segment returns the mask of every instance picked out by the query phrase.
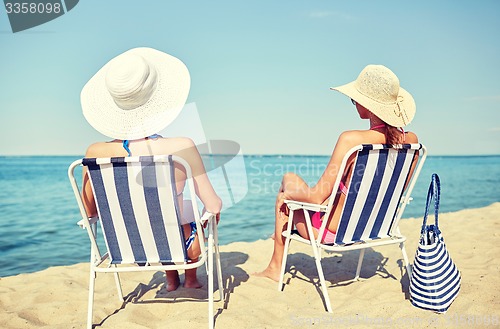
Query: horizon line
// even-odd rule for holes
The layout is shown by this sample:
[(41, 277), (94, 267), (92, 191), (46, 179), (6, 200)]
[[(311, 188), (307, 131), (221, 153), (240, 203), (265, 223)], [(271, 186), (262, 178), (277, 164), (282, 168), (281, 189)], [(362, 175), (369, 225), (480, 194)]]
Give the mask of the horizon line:
[[(329, 157), (331, 154), (313, 154), (295, 153), (297, 154), (289, 153), (249, 153), (240, 155), (247, 156), (283, 156), (320, 157)], [(84, 158), (84, 155), (72, 154), (0, 154), (0, 157), (71, 157)], [(491, 157), (500, 156), (499, 154), (486, 153), (488, 154), (433, 154), (435, 155), (428, 154), (428, 157)], [(201, 153), (200, 155), (205, 156), (209, 155), (216, 156), (235, 156), (239, 154), (223, 153), (213, 153), (209, 154), (205, 153)]]

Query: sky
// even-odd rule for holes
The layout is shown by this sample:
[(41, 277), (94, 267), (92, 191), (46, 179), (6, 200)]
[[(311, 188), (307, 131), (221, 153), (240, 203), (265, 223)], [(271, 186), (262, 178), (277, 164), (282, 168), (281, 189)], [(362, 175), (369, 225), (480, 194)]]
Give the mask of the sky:
[(56, 19), (22, 32), (13, 33), (4, 7), (0, 7), (0, 155), (83, 155), (89, 143), (110, 139), (94, 130), (84, 119), (80, 104), (80, 92), (87, 81), (110, 59), (131, 48), (152, 47), (178, 57), (187, 65), (191, 76), (191, 88), (187, 103), (195, 104), (207, 139), (239, 142), (243, 154), (331, 154), (340, 133), (345, 130), (369, 128), (368, 122), (361, 120), (348, 98), (328, 89), (354, 80), (367, 64), (383, 64), (395, 72), (402, 86), (414, 96), (418, 113), (407, 129), (416, 133), (431, 155), (479, 155), (500, 154), (500, 1), (336, 1), (332, 0), (240, 1), (172, 1), (84, 0), (70, 11)]

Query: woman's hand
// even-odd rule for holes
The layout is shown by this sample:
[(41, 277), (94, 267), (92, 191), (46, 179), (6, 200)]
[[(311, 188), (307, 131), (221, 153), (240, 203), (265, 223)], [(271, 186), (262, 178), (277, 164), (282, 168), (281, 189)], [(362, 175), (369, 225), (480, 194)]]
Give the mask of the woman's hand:
[[(216, 221), (217, 226), (220, 220), (220, 212), (216, 214), (210, 213), (211, 215), (215, 215)], [(206, 209), (204, 208), (202, 212), (202, 217), (207, 213)], [(205, 221), (203, 224), (203, 228), (206, 228), (208, 223), (208, 221)]]

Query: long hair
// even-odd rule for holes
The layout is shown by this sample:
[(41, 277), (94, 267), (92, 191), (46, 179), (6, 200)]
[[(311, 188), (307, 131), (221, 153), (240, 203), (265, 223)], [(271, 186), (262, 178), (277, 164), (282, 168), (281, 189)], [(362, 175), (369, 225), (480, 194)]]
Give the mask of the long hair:
[(386, 124), (385, 135), (386, 139), (386, 143), (391, 145), (395, 145), (404, 143), (404, 132), (397, 128), (393, 126)]

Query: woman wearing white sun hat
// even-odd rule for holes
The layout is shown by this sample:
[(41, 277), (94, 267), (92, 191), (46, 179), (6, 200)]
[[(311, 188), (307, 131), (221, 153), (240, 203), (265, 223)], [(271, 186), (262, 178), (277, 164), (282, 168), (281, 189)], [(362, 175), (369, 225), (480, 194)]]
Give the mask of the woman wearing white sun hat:
[[(351, 174), (349, 169), (342, 173), (337, 171), (346, 152), (358, 144), (387, 144), (418, 143), (418, 137), (413, 132), (406, 132), (401, 128), (411, 123), (416, 111), (416, 107), (413, 97), (407, 91), (400, 87), (399, 80), (391, 70), (381, 65), (369, 65), (364, 68), (355, 81), (338, 87), (330, 88), (344, 94), (349, 97), (356, 108), (360, 118), (369, 120), (369, 129), (345, 131), (340, 135), (328, 164), (323, 174), (315, 186), (309, 186), (301, 177), (294, 173), (285, 174), (276, 200), (275, 215), (274, 248), (271, 259), (267, 267), (261, 272), (255, 273), (256, 276), (262, 276), (278, 281), (284, 249), (284, 239), (282, 233), (288, 220), (288, 212), (284, 203), (285, 199), (294, 200), (318, 204), (326, 203), (332, 191), (337, 175), (342, 175), (340, 188), (337, 194), (338, 199), (328, 221), (323, 239), (326, 244), (334, 241), (336, 227), (340, 218), (340, 210), (345, 201), (347, 188), (343, 182), (348, 182)], [(302, 236), (308, 238), (303, 212), (296, 212), (294, 216), (294, 222), (297, 229)], [(321, 213), (315, 213), (311, 218), (316, 238), (323, 219)], [(352, 160), (345, 168), (351, 168)]]
[[(192, 140), (188, 138), (163, 138), (156, 134), (175, 120), (185, 104), (190, 88), (190, 76), (188, 70), (182, 61), (170, 55), (152, 48), (133, 48), (110, 60), (87, 82), (81, 93), (81, 102), (84, 116), (91, 126), (104, 135), (113, 138), (112, 141), (95, 143), (88, 147), (85, 157), (110, 157), (150, 155), (177, 154), (190, 164), (198, 194), (207, 211), (219, 215), (222, 205), (221, 200), (215, 192), (208, 178), (200, 155)], [(92, 216), (97, 215), (96, 206), (87, 173), (84, 172), (83, 192), (87, 213)], [(201, 286), (196, 277), (196, 268), (186, 271), (184, 287), (197, 288)], [(167, 271), (167, 291), (175, 290), (180, 283), (177, 271)], [(180, 202), (182, 202), (182, 189), (187, 174), (182, 170), (175, 170)], [(200, 254), (200, 246), (197, 238), (188, 249), (188, 258), (195, 260)], [(190, 223), (183, 224), (185, 236), (189, 237), (194, 232)]]

